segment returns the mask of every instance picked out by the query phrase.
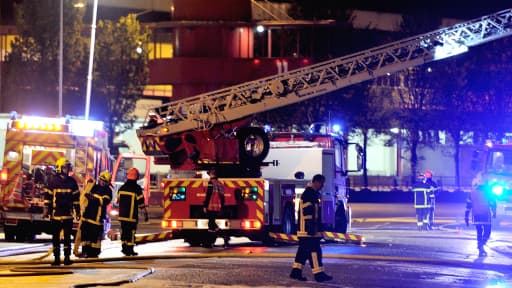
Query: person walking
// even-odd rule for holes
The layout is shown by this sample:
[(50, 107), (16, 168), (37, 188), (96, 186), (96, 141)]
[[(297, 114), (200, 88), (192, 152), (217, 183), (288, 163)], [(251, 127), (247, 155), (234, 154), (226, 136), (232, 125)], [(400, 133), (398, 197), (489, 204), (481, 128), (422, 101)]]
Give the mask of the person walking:
[(320, 242), (322, 238), (321, 229), (321, 222), (320, 191), (325, 183), (325, 176), (318, 174), (313, 177), (312, 182), (305, 190), (300, 198), (299, 207), (299, 226), (297, 231), (297, 235), (299, 239), (299, 246), (297, 250), (295, 258), (290, 275), (290, 278), (302, 281), (308, 281), (302, 274), (303, 267), (308, 259), (316, 282), (322, 282), (334, 279), (323, 271), (322, 256), (322, 252)]
[(52, 240), (54, 260), (51, 266), (57, 266), (61, 264), (60, 253), (60, 235), (63, 230), (64, 265), (72, 265), (70, 257), (71, 253), (71, 237), (73, 225), (73, 218), (80, 219), (80, 212), (79, 197), (80, 195), (79, 188), (75, 179), (68, 174), (72, 171), (71, 163), (65, 158), (59, 158), (56, 162), (56, 174), (51, 176), (45, 189), (45, 214), (49, 216), (52, 229)]
[(479, 252), (479, 256), (484, 257), (488, 255), (484, 247), (489, 239), (492, 231), (492, 218), (496, 218), (496, 200), (489, 189), (489, 183), (488, 179), (482, 179), (480, 174), (476, 183), (476, 187), (473, 188), (466, 202), (465, 219), (466, 226), (469, 226), (469, 217), (472, 213), (472, 221), (475, 227), (477, 242), (477, 248)]
[(416, 209), (417, 227), (419, 231), (426, 230), (432, 230), (429, 227), (429, 214), (431, 206), (431, 197), (430, 197), (433, 193), (433, 188), (429, 182), (428, 184), (424, 174), (421, 174), (418, 181), (413, 185), (414, 201), (414, 208)]
[(148, 214), (145, 204), (142, 187), (136, 182), (139, 178), (139, 171), (133, 167), (126, 172), (126, 181), (119, 189), (117, 197), (117, 201), (119, 205), (119, 214), (118, 219), (121, 224), (121, 231), (122, 253), (127, 256), (136, 256), (139, 254), (134, 251), (135, 237), (138, 221), (138, 209), (143, 210), (147, 222)]
[(97, 258), (101, 252), (101, 241), (103, 237), (104, 227), (104, 221), (106, 218), (106, 209), (112, 198), (111, 179), (111, 175), (109, 171), (104, 171), (100, 173), (98, 183), (94, 185), (89, 193), (84, 193), (88, 203), (83, 211), (80, 228), (81, 235), (82, 257), (89, 258)]
[[(208, 183), (205, 199), (203, 203), (203, 211), (206, 215), (208, 219), (208, 231), (211, 237), (216, 239), (218, 234), (220, 230), (216, 223), (216, 219), (221, 215), (225, 202), (224, 192), (222, 182), (221, 184), (216, 175), (216, 171), (214, 169), (210, 169), (208, 173), (210, 177)], [(227, 246), (229, 241), (229, 236), (223, 234), (224, 242), (224, 246)]]

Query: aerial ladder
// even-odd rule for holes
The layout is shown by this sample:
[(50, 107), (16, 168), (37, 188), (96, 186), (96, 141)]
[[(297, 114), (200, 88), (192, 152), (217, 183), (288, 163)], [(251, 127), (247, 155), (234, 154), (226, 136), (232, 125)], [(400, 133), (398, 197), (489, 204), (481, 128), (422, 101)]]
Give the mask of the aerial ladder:
[[(155, 164), (170, 164), (173, 169), (196, 169), (207, 164), (218, 164), (226, 163), (227, 167), (234, 167), (231, 172), (238, 171), (246, 176), (257, 176), (259, 168), (268, 151), (268, 139), (263, 131), (250, 126), (251, 115), (307, 100), (351, 85), (406, 69), (466, 52), (471, 47), (508, 36), (512, 33), (512, 9), (507, 9), (493, 14), (359, 52), (298, 69), (164, 104), (150, 109), (144, 126), (138, 129), (137, 133), (145, 154), (155, 156)], [(233, 145), (238, 148), (239, 155), (233, 155), (225, 151), (232, 151)]]

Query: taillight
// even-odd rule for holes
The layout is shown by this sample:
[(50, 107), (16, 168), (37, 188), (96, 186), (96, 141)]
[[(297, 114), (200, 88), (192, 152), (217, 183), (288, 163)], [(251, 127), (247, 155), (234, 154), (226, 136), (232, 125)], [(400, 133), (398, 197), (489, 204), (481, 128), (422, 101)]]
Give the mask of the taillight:
[(257, 230), (261, 229), (261, 222), (257, 220), (243, 220), (241, 223), (241, 228), (245, 230)]
[(7, 168), (3, 168), (0, 173), (0, 180), (1, 184), (5, 185), (7, 183), (8, 177), (8, 173)]
[(163, 228), (167, 228), (176, 229), (181, 228), (183, 227), (183, 223), (181, 221), (173, 220), (162, 220), (161, 223), (161, 227)]

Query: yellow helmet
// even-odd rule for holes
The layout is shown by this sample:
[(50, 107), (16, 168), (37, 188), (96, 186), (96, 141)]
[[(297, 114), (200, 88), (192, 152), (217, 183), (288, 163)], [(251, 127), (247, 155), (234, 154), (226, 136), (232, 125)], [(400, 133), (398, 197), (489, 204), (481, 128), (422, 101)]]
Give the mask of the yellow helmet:
[(63, 173), (62, 170), (63, 167), (67, 167), (69, 173), (71, 170), (71, 164), (66, 158), (62, 157), (57, 160), (55, 165), (56, 173), (59, 174)]
[(104, 181), (108, 183), (110, 183), (111, 179), (111, 174), (108, 170), (104, 170), (106, 171), (101, 172), (99, 178), (99, 179)]

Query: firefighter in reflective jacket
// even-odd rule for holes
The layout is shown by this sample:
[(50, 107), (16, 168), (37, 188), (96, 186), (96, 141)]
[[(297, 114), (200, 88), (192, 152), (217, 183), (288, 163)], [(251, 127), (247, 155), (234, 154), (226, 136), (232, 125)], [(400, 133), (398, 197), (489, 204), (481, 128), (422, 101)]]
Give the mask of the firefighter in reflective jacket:
[(428, 218), (431, 206), (431, 196), (434, 192), (434, 187), (428, 182), (426, 180), (425, 176), (422, 174), (420, 177), (419, 181), (416, 182), (413, 187), (414, 199), (414, 208), (416, 209), (417, 225), (418, 230), (431, 230), (432, 228), (430, 227), (429, 218)]
[(299, 245), (290, 275), (290, 278), (302, 281), (307, 281), (306, 277), (302, 276), (302, 270), (306, 260), (309, 260), (316, 282), (322, 282), (332, 280), (332, 277), (323, 272), (322, 257), (322, 252), (320, 242), (322, 237), (321, 230), (321, 214), (319, 192), (322, 188), (325, 181), (325, 176), (318, 174), (313, 177), (311, 185), (308, 185), (301, 197), (299, 205), (299, 225), (297, 233), (299, 240)]
[(429, 222), (428, 226), (427, 226), (429, 230), (433, 230), (434, 229), (435, 207), (436, 198), (438, 191), (438, 186), (436, 182), (432, 179), (434, 173), (430, 170), (426, 170), (423, 174), (424, 178), (424, 182), (429, 185), (430, 185), (432, 191), (429, 194), (429, 202), (430, 206), (428, 210), (428, 222)]
[(82, 256), (88, 258), (94, 258), (98, 257), (101, 251), (101, 242), (104, 229), (103, 225), (106, 218), (106, 208), (111, 201), (112, 197), (112, 191), (110, 185), (111, 175), (109, 171), (103, 171), (100, 175), (98, 183), (94, 185), (90, 192), (85, 194), (87, 201), (87, 205), (83, 211), (81, 229), (81, 234)]
[(139, 253), (134, 252), (135, 236), (138, 220), (138, 211), (139, 209), (143, 210), (147, 222), (148, 214), (145, 205), (144, 197), (142, 188), (138, 185), (137, 181), (139, 178), (139, 171), (135, 168), (131, 167), (127, 172), (127, 180), (119, 189), (117, 198), (119, 205), (119, 214), (118, 219), (121, 224), (121, 229), (122, 253), (127, 256), (137, 256)]
[[(64, 261), (64, 265), (71, 265), (72, 261), (70, 260), (71, 250), (71, 237), (73, 225), (73, 221), (74, 215), (78, 220), (80, 216), (79, 198), (80, 194), (76, 180), (68, 175), (71, 171), (71, 163), (65, 158), (59, 158), (56, 163), (56, 175), (52, 175), (49, 180), (45, 192), (45, 214), (49, 215), (52, 229), (52, 239), (54, 259), (52, 266), (56, 266), (60, 265), (60, 234), (63, 230)], [(75, 213), (73, 216), (73, 209)]]
[(492, 218), (496, 218), (496, 200), (491, 191), (488, 179), (482, 179), (482, 175), (478, 175), (475, 185), (476, 187), (472, 190), (470, 195), (467, 200), (465, 215), (465, 222), (468, 227), (469, 225), (469, 215), (472, 214), (472, 219), (475, 226), (477, 237), (477, 247), (479, 251), (479, 256), (482, 257), (488, 255), (484, 248), (491, 235), (491, 228)]

